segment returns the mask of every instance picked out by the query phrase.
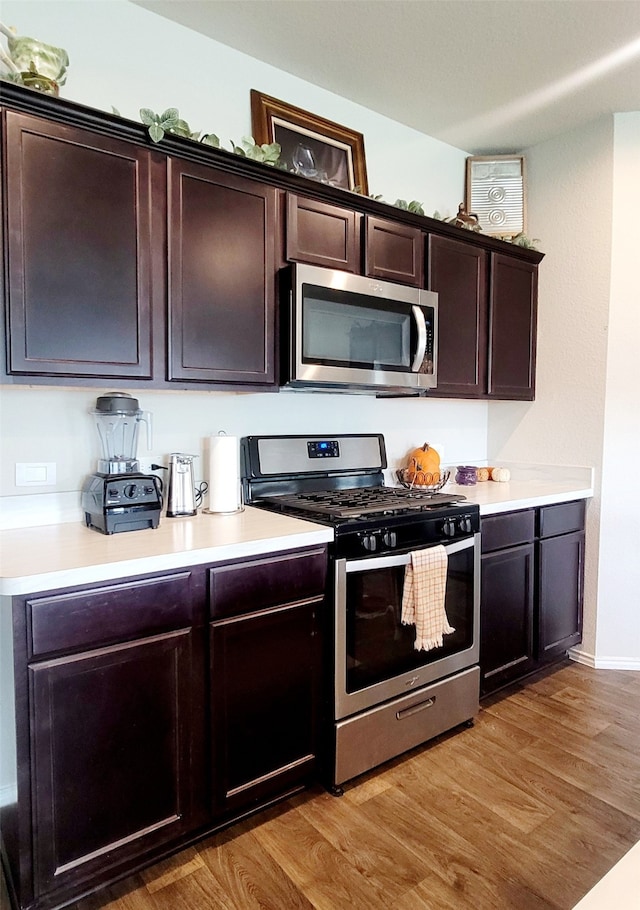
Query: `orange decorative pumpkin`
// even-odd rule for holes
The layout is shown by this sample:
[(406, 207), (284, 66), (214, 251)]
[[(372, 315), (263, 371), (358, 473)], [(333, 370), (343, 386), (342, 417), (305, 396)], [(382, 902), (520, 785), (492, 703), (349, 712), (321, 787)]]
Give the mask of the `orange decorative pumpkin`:
[(426, 442), (422, 447), (412, 450), (409, 454), (408, 458), (407, 477), (409, 481), (413, 481), (420, 482), (417, 475), (430, 475), (429, 482), (437, 482), (432, 479), (437, 475), (439, 479), (440, 457), (437, 451)]

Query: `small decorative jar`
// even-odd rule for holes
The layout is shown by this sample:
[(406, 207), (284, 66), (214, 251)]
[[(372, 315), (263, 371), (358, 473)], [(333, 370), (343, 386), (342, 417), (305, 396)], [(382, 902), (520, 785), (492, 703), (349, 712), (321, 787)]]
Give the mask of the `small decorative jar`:
[(456, 483), (463, 485), (474, 485), (477, 481), (477, 468), (474, 466), (458, 466), (456, 472), (455, 479)]

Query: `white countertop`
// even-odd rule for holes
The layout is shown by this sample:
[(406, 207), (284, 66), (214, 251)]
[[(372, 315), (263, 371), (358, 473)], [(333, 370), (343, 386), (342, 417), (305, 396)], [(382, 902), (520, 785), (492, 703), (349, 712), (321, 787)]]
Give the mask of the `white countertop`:
[[(443, 491), (463, 495), (471, 502), (479, 505), (481, 516), (592, 497), (594, 492), (593, 487), (593, 469), (586, 467), (531, 465), (502, 462), (500, 466), (508, 467), (511, 473), (511, 480), (505, 483), (492, 481), (479, 482), (474, 485), (461, 485), (449, 482)], [(450, 471), (455, 477), (455, 467)]]
[(194, 518), (162, 518), (158, 528), (106, 536), (78, 522), (0, 531), (0, 595), (15, 595), (55, 589), (211, 562), (215, 562), (314, 545), (333, 540), (333, 530), (327, 527), (254, 508), (247, 507), (244, 511), (231, 515), (200, 513)]
[[(78, 520), (54, 524), (14, 528), (0, 531), (0, 597), (56, 589), (199, 564), (253, 556), (327, 542), (333, 539), (332, 528), (247, 506), (244, 511), (231, 515), (215, 515), (200, 513), (194, 518), (162, 518), (158, 529), (108, 535), (87, 528)], [(512, 478), (508, 483), (489, 481), (469, 486), (448, 483), (444, 491), (458, 493), (480, 506), (481, 516), (590, 497), (594, 494), (591, 468), (502, 464), (510, 469)]]

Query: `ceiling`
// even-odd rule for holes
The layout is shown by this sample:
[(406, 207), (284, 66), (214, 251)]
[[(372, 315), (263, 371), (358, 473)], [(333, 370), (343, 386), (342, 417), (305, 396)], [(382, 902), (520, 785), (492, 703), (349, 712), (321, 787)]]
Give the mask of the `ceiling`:
[(472, 154), (517, 152), (611, 112), (640, 111), (640, 0), (132, 0), (139, 5), (267, 63)]

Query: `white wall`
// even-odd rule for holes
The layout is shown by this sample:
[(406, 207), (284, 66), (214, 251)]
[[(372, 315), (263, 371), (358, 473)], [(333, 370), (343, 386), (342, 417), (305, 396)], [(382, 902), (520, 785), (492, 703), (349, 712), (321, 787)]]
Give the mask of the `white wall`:
[[(236, 436), (279, 433), (384, 432), (391, 467), (402, 459), (412, 447), (425, 441), (438, 445), (445, 463), (474, 463), (486, 460), (486, 405), (480, 402), (380, 399), (370, 396), (286, 392), (270, 394), (241, 394), (206, 392), (162, 392), (131, 389), (143, 409), (153, 412), (153, 454), (158, 461), (177, 450), (204, 456), (206, 437), (221, 430)], [(0, 478), (0, 488), (5, 496), (79, 490), (87, 473), (94, 470), (99, 453), (98, 436), (90, 411), (95, 405), (96, 396), (109, 390), (16, 388), (3, 387), (0, 420), (3, 454)], [(57, 483), (55, 488), (15, 488), (15, 461), (57, 463)], [(145, 432), (140, 434), (137, 454), (147, 459)], [(202, 456), (196, 464), (197, 480), (207, 475)]]
[(640, 247), (640, 129), (640, 112), (614, 115), (612, 258), (602, 468), (602, 493), (598, 602), (605, 608), (598, 611), (596, 653), (599, 666), (620, 666), (626, 654), (634, 656), (640, 667), (640, 532), (633, 498), (629, 493), (640, 448), (640, 403), (638, 393), (638, 364), (640, 348), (640, 270), (638, 266), (638, 252)]

